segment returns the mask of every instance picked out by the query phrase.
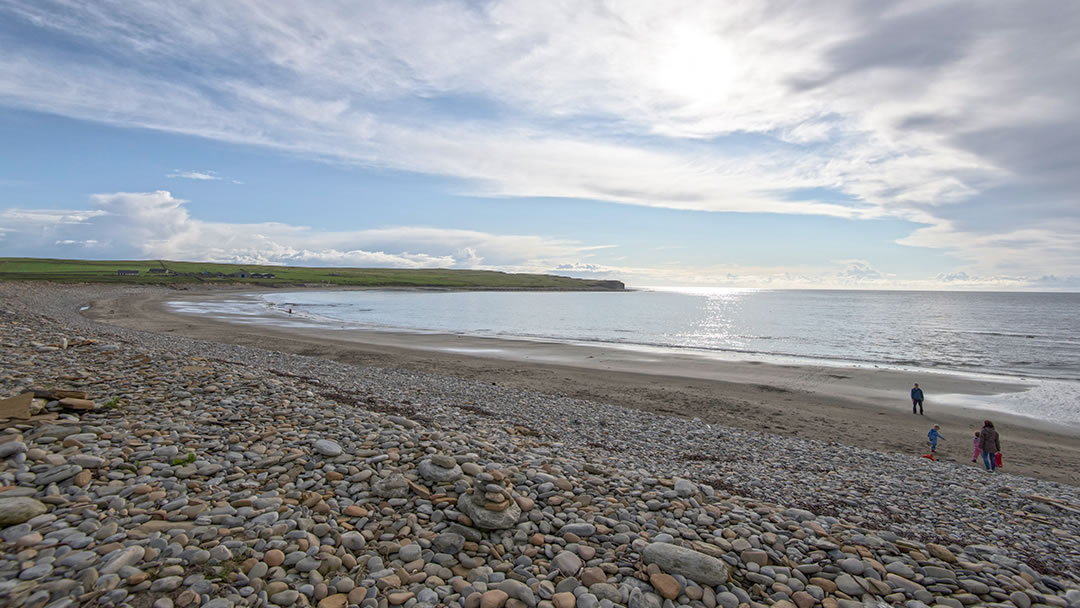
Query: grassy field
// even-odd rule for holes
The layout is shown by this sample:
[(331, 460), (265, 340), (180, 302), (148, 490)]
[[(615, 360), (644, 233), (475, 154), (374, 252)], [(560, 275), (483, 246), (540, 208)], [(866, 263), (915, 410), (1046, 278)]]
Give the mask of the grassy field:
[[(28, 258), (0, 258), (0, 280), (42, 280), (58, 282), (93, 282), (135, 284), (241, 284), (273, 286), (326, 285), (384, 287), (419, 287), (473, 289), (614, 290), (624, 288), (621, 282), (579, 279), (541, 274), (513, 274), (494, 271), (430, 269), (346, 268), (325, 268), (227, 264), (157, 260), (129, 261), (105, 261)], [(138, 271), (135, 276), (120, 276), (119, 270)], [(273, 278), (253, 278), (250, 274), (273, 275)], [(165, 272), (150, 273), (150, 269), (159, 269)]]

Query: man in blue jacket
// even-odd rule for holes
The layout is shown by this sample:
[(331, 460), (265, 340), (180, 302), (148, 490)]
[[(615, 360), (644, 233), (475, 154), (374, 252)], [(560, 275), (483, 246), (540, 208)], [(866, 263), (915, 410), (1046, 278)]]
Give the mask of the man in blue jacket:
[[(911, 391), (911, 397), (913, 405), (913, 414), (923, 415), (923, 404), (924, 396), (922, 390), (917, 383), (916, 383)], [(918, 411), (916, 413), (916, 407)]]

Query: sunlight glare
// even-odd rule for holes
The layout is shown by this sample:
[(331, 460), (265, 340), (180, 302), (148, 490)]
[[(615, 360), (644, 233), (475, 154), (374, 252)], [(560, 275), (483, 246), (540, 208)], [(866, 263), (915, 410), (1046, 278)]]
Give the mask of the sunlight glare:
[(726, 97), (734, 82), (737, 69), (734, 56), (727, 44), (719, 37), (691, 26), (682, 26), (675, 29), (664, 39), (652, 78), (659, 89), (672, 95), (695, 103), (721, 101)]

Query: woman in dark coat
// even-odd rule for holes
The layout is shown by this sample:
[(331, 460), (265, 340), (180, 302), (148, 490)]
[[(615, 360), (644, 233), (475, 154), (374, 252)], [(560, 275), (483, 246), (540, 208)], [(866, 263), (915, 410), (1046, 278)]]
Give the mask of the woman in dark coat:
[(986, 470), (993, 471), (996, 469), (995, 462), (996, 453), (1000, 451), (999, 439), (998, 434), (991, 421), (986, 420), (983, 427), (980, 432), (980, 441), (979, 445)]

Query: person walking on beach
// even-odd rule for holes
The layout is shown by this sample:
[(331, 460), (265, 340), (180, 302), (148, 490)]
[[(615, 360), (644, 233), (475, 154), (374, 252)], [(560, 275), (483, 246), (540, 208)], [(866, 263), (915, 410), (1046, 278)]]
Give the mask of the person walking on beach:
[(940, 432), (940, 425), (935, 424), (930, 430), (928, 434), (928, 442), (931, 448), (931, 454), (936, 453), (936, 447), (939, 439), (943, 440), (946, 439)]
[[(923, 415), (923, 407), (924, 395), (922, 390), (917, 383), (916, 383), (911, 391), (911, 397), (913, 405), (913, 414)], [(915, 411), (917, 407), (918, 411)]]
[(973, 447), (973, 457), (971, 461), (973, 463), (977, 462), (981, 452), (980, 447), (980, 432), (976, 431), (974, 434)]
[(995, 456), (1000, 450), (998, 434), (991, 421), (985, 420), (979, 435), (979, 449), (981, 452), (985, 468), (989, 472), (996, 470)]

